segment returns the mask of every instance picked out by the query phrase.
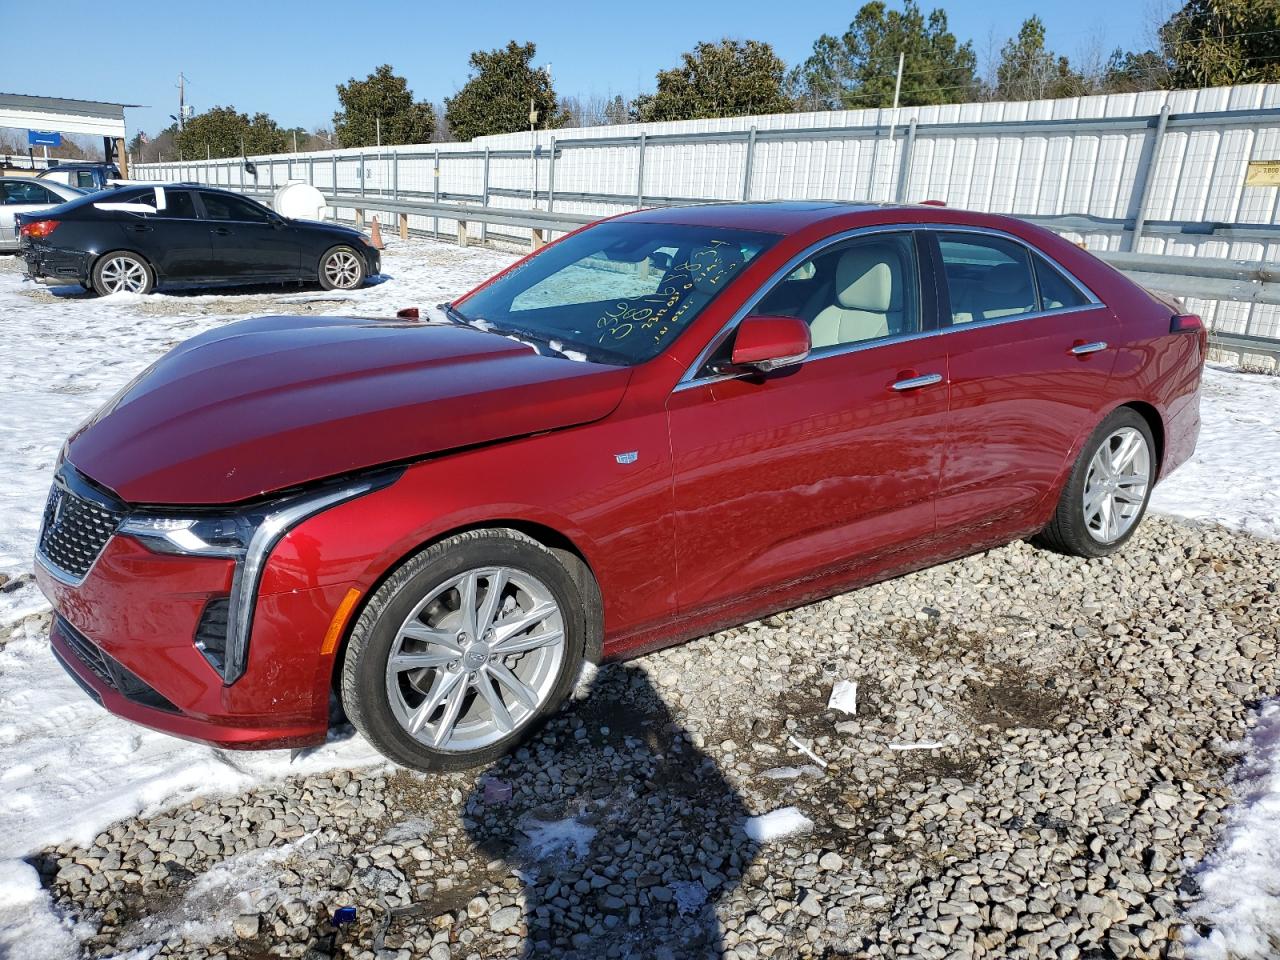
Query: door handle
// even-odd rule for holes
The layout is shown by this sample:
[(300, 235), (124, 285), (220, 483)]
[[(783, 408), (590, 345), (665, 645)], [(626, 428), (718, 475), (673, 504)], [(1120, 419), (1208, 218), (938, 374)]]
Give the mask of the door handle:
[(937, 373), (931, 373), (911, 377), (899, 380), (891, 384), (891, 388), (896, 391), (906, 391), (918, 389), (940, 383), (943, 379), (942, 375)]
[(142, 233), (153, 231), (153, 229), (150, 225), (142, 224), (136, 224), (131, 227), (133, 232)]
[(1071, 348), (1070, 353), (1076, 356), (1082, 356), (1102, 351), (1108, 348), (1107, 342), (1098, 341), (1085, 343), (1077, 343)]
[(214, 235), (219, 236), (229, 236), (231, 232), (229, 228), (222, 227), (212, 228), (210, 232)]

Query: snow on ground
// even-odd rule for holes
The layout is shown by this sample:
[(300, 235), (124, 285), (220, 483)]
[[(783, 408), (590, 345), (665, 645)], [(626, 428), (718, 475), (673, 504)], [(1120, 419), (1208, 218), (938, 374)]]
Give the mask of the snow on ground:
[[(134, 375), (182, 339), (248, 315), (294, 311), (386, 315), (403, 306), (426, 307), (456, 295), (512, 261), (512, 254), (416, 241), (392, 242), (384, 257), (383, 282), (353, 294), (283, 288), (181, 295), (93, 299), (75, 288), (35, 289), (21, 282), (18, 261), (0, 257), (0, 316), (5, 326), (5, 365), (0, 374), (0, 443), (5, 483), (0, 484), (0, 574), (16, 579), (28, 572), (49, 479), (63, 438)], [(44, 635), (23, 628), (0, 651), (0, 955), (16, 943), (39, 944), (41, 956), (74, 953), (75, 932), (52, 916), (34, 870), (17, 858), (62, 840), (87, 841), (116, 819), (182, 802), (199, 793), (230, 793), (285, 775), (381, 762), (369, 747), (349, 733), (295, 758), (287, 752), (227, 753), (173, 739), (113, 718), (85, 697), (50, 657)], [(1280, 538), (1280, 379), (1211, 368), (1206, 371), (1202, 433), (1196, 457), (1156, 491), (1151, 508), (1163, 513), (1219, 522), (1260, 535)], [(1197, 946), (1202, 957), (1223, 956), (1225, 936), (1254, 937), (1261, 924), (1277, 927), (1275, 878), (1280, 872), (1280, 703), (1262, 710), (1241, 785), (1242, 801), (1220, 849), (1200, 877), (1206, 891), (1204, 918), (1220, 926), (1220, 935)], [(0, 631), (47, 606), (29, 581), (0, 594)], [(786, 809), (750, 821), (747, 827), (765, 840), (803, 827)], [(270, 863), (228, 866), (256, 874), (269, 871)], [(1245, 957), (1248, 938), (1230, 942)], [(552, 832), (537, 839), (578, 841)]]
[(1202, 429), (1194, 456), (1154, 491), (1151, 510), (1170, 515), (1215, 522), (1259, 536), (1280, 539), (1280, 376), (1241, 373), (1213, 365), (1205, 369), (1202, 407)]
[(1187, 944), (1189, 956), (1207, 960), (1267, 960), (1280, 952), (1280, 702), (1272, 701), (1258, 711), (1255, 725), (1246, 741), (1247, 755), (1236, 775), (1236, 804), (1216, 849), (1198, 875), (1202, 896), (1190, 916), (1215, 927), (1207, 937), (1192, 937)]

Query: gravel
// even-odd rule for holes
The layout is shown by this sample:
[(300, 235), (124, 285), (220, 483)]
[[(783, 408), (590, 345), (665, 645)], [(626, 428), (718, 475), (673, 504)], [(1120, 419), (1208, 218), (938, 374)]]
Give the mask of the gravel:
[[(1228, 803), (1233, 748), (1256, 701), (1277, 692), (1279, 543), (1151, 517), (1120, 556), (1092, 563), (1045, 553), (1020, 543), (779, 615), (597, 673), (589, 693), (567, 706), (527, 748), (481, 772), (427, 776), (386, 768), (306, 776), (116, 824), (85, 847), (63, 845), (33, 858), (61, 911), (88, 934), (83, 947), (94, 958), (152, 945), (160, 956), (428, 958), (565, 957), (1049, 957), (1058, 958), (1182, 956), (1186, 911), (1197, 899), (1195, 868), (1212, 849)], [(742, 829), (747, 820), (788, 806), (814, 822), (810, 830), (756, 843)], [(857, 682), (856, 714), (827, 708), (837, 680)], [(339, 906), (355, 906), (356, 920), (335, 932), (327, 920)], [(233, 895), (209, 895), (217, 877)]]

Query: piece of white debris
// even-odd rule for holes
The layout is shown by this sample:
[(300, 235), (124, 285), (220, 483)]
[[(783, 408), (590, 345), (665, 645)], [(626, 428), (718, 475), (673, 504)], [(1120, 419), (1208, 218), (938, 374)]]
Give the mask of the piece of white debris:
[(532, 818), (526, 818), (519, 828), (529, 837), (531, 849), (537, 857), (544, 857), (573, 848), (574, 856), (581, 858), (589, 853), (591, 842), (596, 834), (596, 828), (582, 823), (575, 818), (556, 821), (544, 821)]
[(823, 770), (812, 764), (806, 764), (800, 767), (779, 767), (766, 770), (759, 775), (765, 778), (781, 780), (798, 778), (802, 776), (809, 776), (815, 778), (821, 778), (825, 776)]
[(888, 745), (889, 749), (895, 751), (926, 750), (930, 750), (943, 748), (945, 744), (941, 742), (933, 741), (909, 743), (896, 743)]
[(749, 839), (762, 843), (797, 834), (807, 832), (813, 828), (813, 822), (796, 807), (788, 806), (746, 820), (743, 827), (745, 833)]
[(688, 914), (696, 912), (708, 900), (708, 892), (702, 883), (698, 881), (674, 881), (668, 884), (678, 909), (681, 914)]
[(804, 744), (793, 735), (789, 735), (788, 740), (791, 744), (795, 746), (799, 751), (807, 756), (825, 770), (828, 766), (828, 762), (823, 759), (809, 747)]
[(852, 716), (857, 714), (857, 697), (858, 685), (856, 681), (838, 680), (833, 686), (828, 703), (828, 709), (838, 710)]

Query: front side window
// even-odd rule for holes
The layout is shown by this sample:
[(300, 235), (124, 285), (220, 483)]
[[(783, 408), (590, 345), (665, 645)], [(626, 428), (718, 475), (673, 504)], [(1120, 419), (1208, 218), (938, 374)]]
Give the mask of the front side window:
[(956, 325), (985, 320), (1012, 318), (1037, 311), (1037, 299), (1028, 252), (1022, 245), (999, 237), (974, 234), (955, 234), (939, 233), (938, 239), (951, 305), (951, 324)]
[(611, 222), (589, 228), (550, 247), (456, 305), (456, 311), (466, 321), (562, 349), (578, 351), (595, 361), (630, 365), (650, 360), (675, 340), (747, 264), (779, 239), (776, 235), (728, 228), (657, 223)]
[(918, 273), (913, 237), (906, 232), (876, 234), (832, 245), (804, 262), (776, 284), (753, 308), (752, 315), (781, 315), (797, 317), (809, 324), (813, 352), (915, 333), (921, 330)]
[(270, 220), (266, 209), (250, 201), (237, 197), (216, 193), (200, 192), (207, 219), (222, 221), (256, 222), (265, 223)]

